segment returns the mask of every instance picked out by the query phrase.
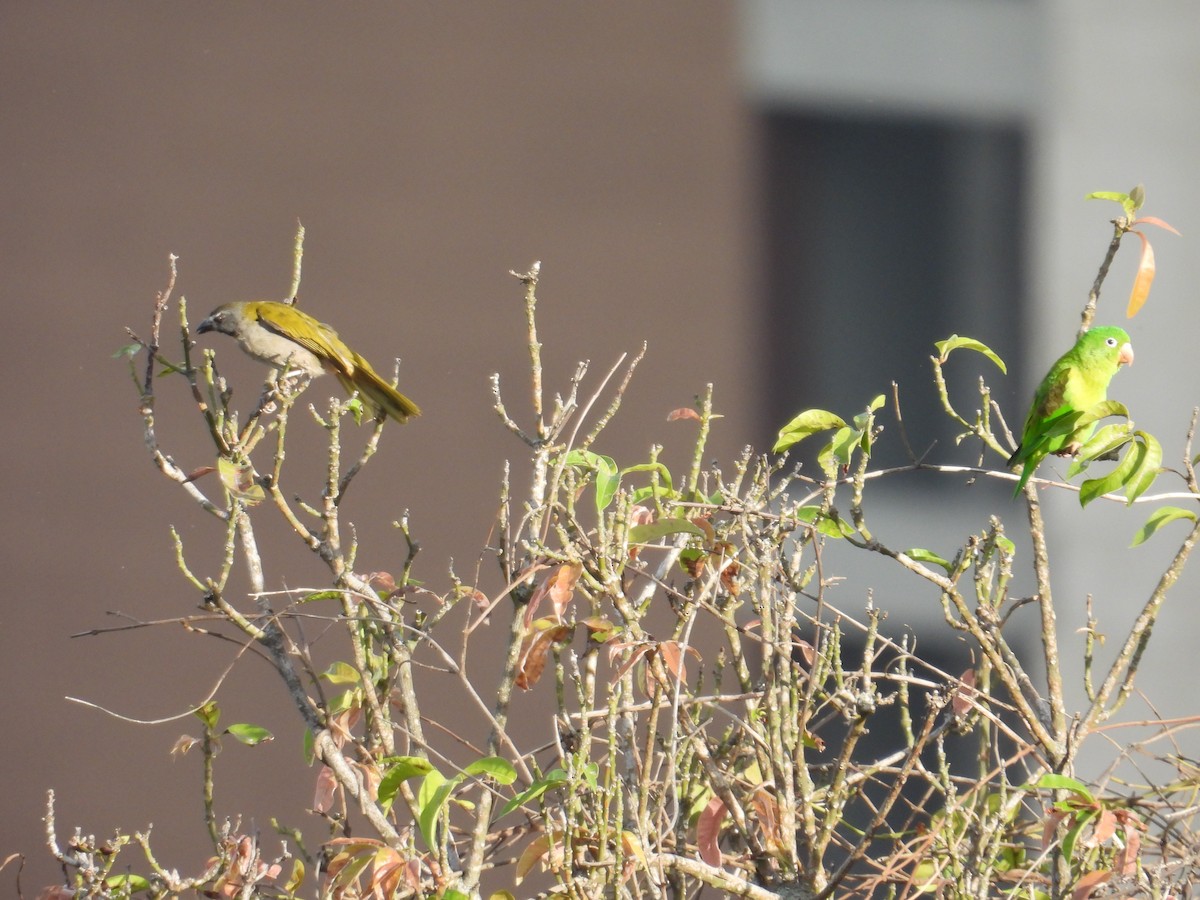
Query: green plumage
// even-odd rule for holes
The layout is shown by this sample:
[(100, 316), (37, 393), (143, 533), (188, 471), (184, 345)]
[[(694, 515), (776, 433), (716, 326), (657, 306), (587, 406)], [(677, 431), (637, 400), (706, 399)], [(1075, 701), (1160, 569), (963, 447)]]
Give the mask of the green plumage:
[(1085, 332), (1068, 351), (1055, 362), (1037, 389), (1022, 432), (1020, 443), (1008, 460), (1009, 466), (1024, 465), (1014, 496), (1018, 496), (1046, 454), (1074, 455), (1090, 436), (1095, 426), (1094, 422), (1073, 430), (1072, 424), (1091, 408), (1107, 399), (1107, 386), (1122, 364), (1132, 364), (1134, 357), (1128, 334), (1120, 327), (1100, 326)]

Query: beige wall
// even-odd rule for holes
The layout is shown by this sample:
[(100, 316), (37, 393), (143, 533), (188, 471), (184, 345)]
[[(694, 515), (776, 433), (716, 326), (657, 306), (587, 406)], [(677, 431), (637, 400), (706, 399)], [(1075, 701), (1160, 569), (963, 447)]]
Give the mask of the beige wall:
[[(192, 614), (198, 601), (172, 566), (167, 527), (177, 525), (203, 569), (216, 527), (152, 470), (142, 445), (129, 374), (110, 354), (126, 341), (123, 325), (144, 331), (154, 294), (165, 282), (167, 253), (180, 254), (180, 290), (197, 316), (229, 299), (283, 296), (296, 217), (308, 227), (302, 301), (379, 364), (402, 355), (402, 386), (427, 412), (414, 425), (390, 431), (351, 508), (364, 543), (363, 570), (393, 566), (401, 550), (389, 523), (406, 507), (424, 547), (419, 574), (433, 589), (444, 589), (449, 556), (467, 577), (488, 535), (503, 458), (524, 456), (490, 411), (487, 376), (502, 371), (514, 414), (525, 415), (520, 288), (505, 272), (543, 259), (542, 324), (549, 387), (561, 388), (576, 359), (590, 358), (596, 377), (623, 351), (651, 342), (625, 410), (602, 449), (627, 461), (663, 440), (670, 461), (682, 460), (692, 429), (663, 419), (713, 380), (722, 413), (711, 456), (727, 459), (754, 435), (756, 400), (748, 128), (736, 85), (732, 5), (688, 2), (567, 7), (557, 3), (337, 6), (316, 3), (255, 5), (7, 4), (0, 10), (0, 82), (3, 96), (0, 243), (6, 365), (3, 548), (6, 575), (0, 655), (6, 733), (0, 851), (29, 854), (26, 893), (55, 877), (40, 842), (44, 791), (58, 789), (60, 835), (78, 823), (100, 835), (153, 822), (163, 862), (195, 863), (203, 835), (197, 759), (170, 762), (167, 750), (192, 721), (140, 728), (64, 701), (71, 694), (144, 720), (179, 714), (206, 695), (235, 652), (164, 627), (72, 640), (70, 634), (115, 623), (109, 610), (150, 621)], [(262, 663), (246, 658), (219, 694), (229, 721), (260, 721), (279, 738), (258, 750), (231, 749), (219, 759), (218, 810), (252, 815), (263, 830), (286, 781), (300, 778), (305, 803), (312, 773), (302, 768), (298, 725)], [(164, 441), (185, 468), (212, 462), (181, 386), (162, 397)], [(272, 522), (261, 527), (277, 572), (286, 565), (289, 582), (323, 583), (321, 568)], [(231, 361), (231, 345), (218, 347), (241, 398), (254, 397), (262, 370)], [(293, 458), (321, 441), (311, 428), (294, 436)], [(307, 825), (297, 806), (281, 812)]]

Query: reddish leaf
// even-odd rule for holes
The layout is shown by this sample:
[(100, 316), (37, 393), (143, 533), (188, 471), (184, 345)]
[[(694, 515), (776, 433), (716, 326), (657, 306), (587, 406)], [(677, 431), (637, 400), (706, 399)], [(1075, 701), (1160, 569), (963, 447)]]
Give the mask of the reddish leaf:
[(784, 849), (785, 844), (778, 814), (778, 807), (775, 797), (765, 788), (760, 787), (755, 792), (752, 799), (752, 804), (757, 816), (760, 829), (768, 846), (778, 852)]
[(1044, 823), (1041, 845), (1041, 850), (1045, 851), (1053, 841), (1054, 835), (1059, 825), (1066, 816), (1066, 812), (1054, 809), (1048, 809)]
[(1092, 835), (1088, 842), (1088, 846), (1095, 846), (1108, 840), (1115, 834), (1117, 823), (1116, 817), (1111, 810), (1104, 809), (1100, 814), (1094, 826)]
[(1096, 888), (1110, 880), (1112, 872), (1105, 870), (1096, 870), (1087, 873), (1079, 878), (1072, 892), (1072, 900), (1086, 900)]
[(372, 572), (367, 575), (367, 580), (371, 587), (385, 596), (394, 593), (397, 587), (393, 575), (387, 572)]
[(555, 617), (561, 622), (564, 613), (573, 596), (576, 585), (583, 571), (583, 564), (577, 563), (563, 563), (552, 578), (549, 593), (555, 612)]
[(216, 471), (216, 467), (212, 466), (203, 466), (194, 470), (184, 479), (183, 483), (190, 483), (203, 476)]
[(975, 669), (968, 669), (961, 674), (958, 684), (950, 698), (951, 711), (954, 716), (960, 718), (964, 716), (972, 709), (975, 692), (974, 688), (976, 677)]
[(314, 792), (313, 809), (320, 813), (327, 813), (332, 810), (335, 793), (338, 785), (333, 772), (329, 767), (322, 765), (319, 771)]
[(1132, 227), (1144, 224), (1154, 225), (1164, 229), (1178, 236), (1181, 236), (1180, 232), (1172, 226), (1160, 218), (1151, 216), (1141, 217), (1130, 223)]
[[(682, 646), (676, 641), (664, 641), (657, 646), (660, 657), (669, 670), (679, 682), (686, 682), (686, 666), (682, 658)], [(686, 650), (701, 659), (699, 652), (693, 647), (687, 646)]]
[(525, 849), (521, 854), (517, 862), (514, 874), (516, 883), (519, 884), (523, 879), (543, 857), (547, 855), (551, 848), (551, 835), (543, 834), (535, 838)]
[(719, 797), (713, 797), (697, 818), (697, 843), (700, 856), (705, 863), (713, 867), (720, 867), (722, 862), (722, 855), (719, 846), (720, 827), (727, 814), (726, 806)]
[(543, 673), (549, 652), (553, 644), (564, 639), (572, 634), (573, 628), (568, 625), (554, 624), (544, 620), (539, 620), (545, 622), (546, 626), (535, 631), (524, 639), (515, 684), (523, 690), (530, 690), (537, 682)]
[(654, 650), (656, 645), (649, 642), (634, 644), (626, 642), (616, 642), (609, 645), (609, 659), (610, 663), (619, 651), (632, 647), (633, 651), (627, 661), (621, 665), (613, 676), (612, 683), (621, 679), (636, 663)]
[(667, 417), (667, 421), (688, 420), (692, 420), (701, 421), (701, 416), (694, 408), (679, 408), (670, 412)]
[(807, 641), (801, 639), (797, 639), (792, 642), (794, 647), (799, 651), (805, 662), (810, 667), (815, 659), (816, 653), (815, 648)]
[(1153, 250), (1147, 238), (1141, 232), (1135, 231), (1142, 243), (1142, 251), (1137, 271), (1127, 307), (1127, 318), (1134, 317), (1145, 303), (1155, 276), (1156, 268)]

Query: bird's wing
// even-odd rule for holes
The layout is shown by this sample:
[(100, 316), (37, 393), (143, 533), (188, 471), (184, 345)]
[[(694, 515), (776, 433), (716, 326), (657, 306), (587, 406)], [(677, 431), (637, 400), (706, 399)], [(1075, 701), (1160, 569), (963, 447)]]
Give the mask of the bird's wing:
[(304, 315), (311, 327), (308, 334), (302, 334), (296, 331), (290, 332), (282, 328), (269, 317), (261, 314), (258, 317), (260, 323), (266, 328), (298, 344), (332, 366), (338, 371), (348, 376), (352, 376), (357, 368), (356, 356), (331, 327), (295, 309), (296, 315)]

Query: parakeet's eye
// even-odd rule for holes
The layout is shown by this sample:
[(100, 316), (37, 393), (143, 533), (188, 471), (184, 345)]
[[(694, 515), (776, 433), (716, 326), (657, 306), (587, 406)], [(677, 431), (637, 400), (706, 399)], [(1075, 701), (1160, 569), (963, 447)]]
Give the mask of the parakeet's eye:
[(1115, 347), (1117, 345), (1117, 341), (1115, 337), (1111, 337), (1106, 340), (1106, 344), (1111, 347)]

